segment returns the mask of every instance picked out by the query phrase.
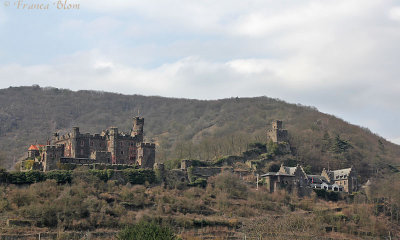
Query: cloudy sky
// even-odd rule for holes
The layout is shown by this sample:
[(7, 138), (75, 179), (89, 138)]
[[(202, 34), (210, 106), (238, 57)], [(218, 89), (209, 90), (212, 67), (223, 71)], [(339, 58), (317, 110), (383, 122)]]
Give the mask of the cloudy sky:
[[(79, 9), (59, 9), (61, 2), (42, 0), (0, 0), (0, 88), (36, 84), (76, 90), (91, 89), (133, 94), (154, 95), (203, 99), (215, 99), (233, 97), (269, 96), (293, 103), (315, 106), (321, 111), (335, 115), (354, 124), (363, 126), (396, 143), (400, 143), (400, 113), (398, 105), (400, 101), (400, 1), (364, 0), (289, 0), (211, 0), (69, 0), (67, 4), (79, 4)], [(39, 4), (50, 9), (27, 9)]]

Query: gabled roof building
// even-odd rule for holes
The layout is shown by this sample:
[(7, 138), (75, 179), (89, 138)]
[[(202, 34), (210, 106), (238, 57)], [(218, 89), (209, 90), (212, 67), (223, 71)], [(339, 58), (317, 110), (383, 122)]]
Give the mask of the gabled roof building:
[(265, 182), (269, 191), (273, 192), (279, 189), (285, 189), (291, 191), (296, 188), (300, 196), (301, 195), (307, 195), (307, 189), (323, 189), (331, 191), (346, 192), (351, 193), (358, 190), (357, 176), (353, 168), (349, 168), (330, 171), (323, 169), (321, 175), (307, 175), (299, 164), (295, 167), (287, 167), (282, 164), (278, 172), (270, 172), (260, 176), (265, 178)]
[(341, 169), (332, 171), (324, 169), (323, 170), (321, 174), (321, 176), (325, 177), (329, 182), (331, 184), (336, 184), (343, 187), (345, 192), (353, 193), (351, 192), (356, 191), (357, 191), (358, 187), (358, 183), (356, 174), (353, 168), (347, 168), (345, 169)]

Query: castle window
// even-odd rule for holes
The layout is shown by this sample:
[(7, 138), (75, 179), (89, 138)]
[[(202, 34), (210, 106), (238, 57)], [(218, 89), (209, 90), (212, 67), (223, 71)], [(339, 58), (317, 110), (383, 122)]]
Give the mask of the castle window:
[(123, 153), (125, 152), (121, 151), (121, 155), (123, 155)]
[(85, 154), (84, 153), (84, 150), (82, 148), (81, 150), (81, 155)]
[(90, 141), (90, 146), (93, 146), (93, 141)]
[(81, 140), (81, 146), (84, 146), (84, 142), (85, 141)]

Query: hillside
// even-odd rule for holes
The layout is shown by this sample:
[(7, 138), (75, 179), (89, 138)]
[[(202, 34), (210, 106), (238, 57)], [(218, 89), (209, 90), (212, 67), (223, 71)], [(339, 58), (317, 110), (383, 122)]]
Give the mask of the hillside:
[(289, 132), (291, 145), (296, 149), (295, 159), (303, 164), (312, 166), (312, 171), (318, 172), (324, 167), (338, 168), (354, 165), (363, 176), (392, 169), (400, 163), (400, 146), (393, 144), (363, 128), (355, 126), (333, 116), (319, 112), (315, 108), (292, 104), (279, 100), (265, 97), (247, 98), (234, 98), (208, 101), (168, 98), (152, 96), (129, 95), (92, 91), (73, 91), (62, 89), (33, 87), (14, 87), (0, 90), (0, 159), (4, 167), (11, 168), (14, 162), (23, 157), (30, 143), (45, 143), (47, 138), (54, 132), (67, 132), (73, 126), (79, 126), (82, 132), (94, 133), (111, 126), (116, 126), (123, 131), (128, 131), (131, 127), (131, 118), (139, 112), (145, 119), (145, 130), (146, 138), (157, 143), (157, 161), (162, 162), (173, 159), (189, 158), (207, 160), (214, 160), (225, 155), (239, 154), (246, 149), (250, 142), (266, 142), (265, 132), (272, 120), (279, 119), (284, 120), (284, 126)]

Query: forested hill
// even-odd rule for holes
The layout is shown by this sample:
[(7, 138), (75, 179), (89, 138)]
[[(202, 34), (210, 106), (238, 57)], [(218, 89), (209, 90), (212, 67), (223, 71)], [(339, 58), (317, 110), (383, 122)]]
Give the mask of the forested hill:
[(131, 130), (132, 118), (139, 112), (145, 119), (145, 133), (147, 140), (157, 142), (157, 161), (161, 162), (171, 159), (187, 158), (213, 160), (225, 155), (240, 154), (252, 142), (265, 142), (265, 133), (272, 120), (279, 119), (284, 121), (284, 127), (289, 131), (291, 145), (296, 148), (296, 159), (302, 163), (311, 165), (315, 171), (330, 164), (330, 168), (354, 166), (363, 171), (377, 172), (381, 169), (389, 169), (400, 164), (400, 146), (393, 144), (363, 128), (355, 126), (333, 116), (322, 113), (313, 108), (287, 103), (283, 101), (266, 97), (246, 98), (235, 98), (207, 101), (168, 98), (152, 96), (128, 95), (94, 91), (73, 91), (61, 89), (33, 87), (14, 87), (0, 90), (0, 160), (4, 167), (10, 168), (15, 161), (24, 156), (29, 145), (33, 143), (44, 143), (53, 132), (65, 132), (70, 130), (72, 126), (79, 126), (82, 132), (96, 133), (111, 126), (117, 126), (122, 132)]

